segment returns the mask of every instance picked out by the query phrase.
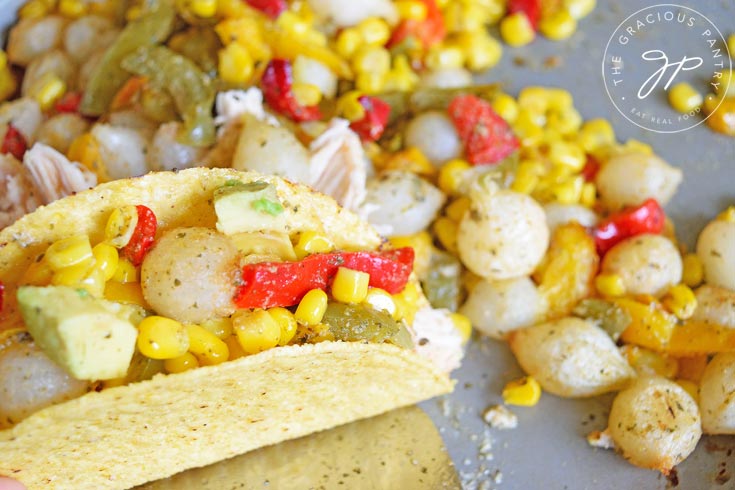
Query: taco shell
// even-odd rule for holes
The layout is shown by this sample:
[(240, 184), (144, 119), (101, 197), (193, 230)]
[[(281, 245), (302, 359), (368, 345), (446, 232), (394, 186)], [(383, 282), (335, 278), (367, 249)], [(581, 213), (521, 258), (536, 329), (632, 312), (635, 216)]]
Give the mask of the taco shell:
[[(0, 432), (0, 474), (16, 478), (30, 489), (121, 490), (229, 458), (258, 448), (382, 413), (452, 391), (453, 384), (447, 375), (416, 353), (388, 344), (324, 342), (317, 344), (279, 347), (224, 363), (170, 375), (157, 375), (151, 380), (89, 393), (76, 399), (40, 410), (11, 428)], [(31, 262), (50, 244), (72, 234), (87, 234), (94, 243), (102, 240), (105, 222), (112, 210), (123, 205), (144, 204), (155, 212), (161, 230), (185, 225), (214, 227), (216, 218), (211, 194), (228, 180), (266, 181), (275, 185), (291, 231), (318, 230), (330, 238), (339, 249), (376, 249), (381, 243), (380, 237), (355, 215), (339, 207), (331, 198), (275, 177), (224, 169), (199, 169), (157, 173), (138, 178), (114, 181), (42, 207), (0, 232), (0, 279), (5, 285), (5, 303), (0, 322), (0, 331), (22, 324), (15, 297), (18, 281)]]

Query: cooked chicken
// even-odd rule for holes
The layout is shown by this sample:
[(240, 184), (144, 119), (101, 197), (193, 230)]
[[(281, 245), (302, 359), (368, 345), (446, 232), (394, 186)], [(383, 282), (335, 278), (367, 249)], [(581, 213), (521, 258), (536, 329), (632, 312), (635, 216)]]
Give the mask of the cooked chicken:
[(97, 183), (96, 175), (86, 169), (78, 163), (69, 161), (65, 156), (47, 145), (41, 143), (37, 143), (24, 154), (23, 163), (30, 175), (41, 200), (45, 204), (74, 193), (94, 187)]
[(42, 203), (39, 199), (36, 189), (27, 171), (20, 162), (11, 155), (0, 155), (0, 229), (6, 227), (25, 214), (32, 211)]

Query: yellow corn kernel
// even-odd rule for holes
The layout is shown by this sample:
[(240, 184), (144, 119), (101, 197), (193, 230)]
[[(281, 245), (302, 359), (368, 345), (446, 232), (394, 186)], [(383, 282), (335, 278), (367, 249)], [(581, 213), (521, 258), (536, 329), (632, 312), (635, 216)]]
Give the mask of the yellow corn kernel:
[(537, 404), (541, 395), (541, 388), (538, 382), (530, 375), (525, 377), (511, 381), (506, 384), (502, 392), (502, 396), (505, 404), (521, 406), (533, 406)]
[(231, 43), (219, 52), (219, 63), (218, 65), (220, 78), (226, 83), (234, 85), (241, 85), (245, 84), (251, 79), (254, 69), (254, 61), (247, 48), (238, 43)]
[(530, 112), (535, 115), (539, 114), (542, 115), (549, 109), (549, 99), (550, 89), (546, 87), (536, 86), (529, 86), (522, 89), (519, 93), (517, 102), (520, 108)]
[(211, 18), (216, 14), (217, 10), (217, 0), (192, 0), (189, 5), (189, 10), (195, 15), (201, 18)]
[(645, 348), (633, 345), (626, 345), (621, 348), (621, 353), (623, 356), (639, 375), (643, 376), (658, 375), (670, 379), (674, 378), (677, 375), (679, 368), (677, 359)]
[(463, 343), (467, 342), (471, 336), (472, 332), (472, 326), (470, 320), (466, 316), (459, 313), (451, 313), (450, 317), (455, 327), (461, 335)]
[(268, 314), (276, 321), (280, 328), (280, 334), (279, 345), (284, 346), (288, 344), (293, 338), (297, 330), (298, 325), (293, 313), (286, 308), (278, 307), (267, 309)]
[(512, 124), (511, 123), (514, 132), (519, 139), (523, 147), (535, 147), (541, 142), (544, 136), (544, 132), (542, 126), (538, 124), (536, 119), (530, 110), (525, 109), (521, 109)]
[(504, 41), (511, 46), (518, 47), (526, 45), (533, 41), (535, 34), (534, 30), (528, 18), (525, 14), (518, 12), (504, 17), (500, 24), (500, 34)]
[(186, 329), (189, 339), (189, 352), (195, 355), (200, 365), (208, 366), (220, 364), (228, 360), (229, 356), (229, 350), (225, 342), (209, 331), (199, 325), (192, 324), (186, 325)]
[(586, 163), (586, 155), (582, 149), (575, 144), (563, 141), (555, 141), (550, 145), (549, 152), (549, 159), (553, 165), (560, 165), (569, 167), (575, 172), (581, 171), (584, 167)]
[(137, 282), (139, 281), (139, 271), (132, 263), (125, 259), (119, 259), (112, 280), (120, 283)]
[(327, 253), (332, 251), (335, 247), (332, 241), (325, 236), (313, 231), (305, 231), (300, 234), (297, 242), (294, 247), (294, 251), (298, 259), (301, 259), (309, 255), (319, 253)]
[(586, 16), (593, 11), (596, 6), (596, 0), (564, 0), (563, 6), (574, 18), (578, 20)]
[(577, 29), (577, 21), (568, 11), (561, 9), (552, 14), (541, 18), (538, 26), (541, 33), (550, 40), (561, 40), (569, 38)]
[(52, 108), (54, 104), (66, 91), (66, 82), (52, 72), (48, 72), (37, 82), (35, 82), (31, 92), (32, 97), (37, 101), (42, 111), (46, 111)]
[(238, 341), (243, 351), (247, 354), (255, 354), (272, 348), (277, 346), (279, 342), (281, 334), (281, 328), (275, 319), (264, 310), (243, 310), (234, 314), (232, 318), (233, 326)]
[(515, 99), (509, 95), (501, 93), (494, 97), (491, 104), (496, 113), (497, 113), (509, 123), (513, 123), (516, 119), (518, 117), (519, 109), (518, 105)]
[(128, 244), (137, 226), (138, 220), (138, 214), (136, 206), (132, 205), (127, 205), (113, 210), (108, 219), (105, 229), (105, 240), (117, 248), (122, 248)]
[(447, 217), (458, 223), (461, 221), (467, 211), (470, 209), (471, 201), (468, 197), (462, 196), (452, 201), (445, 209), (445, 213)]
[(54, 271), (93, 260), (92, 248), (87, 235), (76, 235), (58, 241), (49, 246), (45, 254), (45, 259)]
[(426, 67), (432, 70), (436, 70), (454, 68), (461, 68), (465, 62), (465, 53), (457, 46), (442, 44), (431, 47), (423, 60)]
[(472, 167), (467, 161), (460, 159), (453, 159), (442, 166), (439, 172), (437, 183), (439, 187), (445, 194), (454, 195), (458, 193), (463, 180), (464, 173)]
[(662, 300), (662, 304), (679, 319), (684, 320), (690, 318), (693, 314), (697, 306), (697, 300), (694, 293), (691, 288), (684, 284), (677, 284), (669, 289), (666, 295)]
[(697, 91), (688, 83), (682, 82), (673, 86), (668, 92), (668, 100), (670, 104), (677, 112), (684, 113), (688, 113), (700, 107), (704, 101), (702, 94)]
[(24, 5), (19, 11), (19, 18), (24, 19), (39, 18), (44, 16), (48, 14), (52, 7), (50, 7), (46, 1), (40, 0), (31, 0)]
[(704, 354), (692, 356), (682, 357), (678, 358), (678, 363), (679, 367), (677, 375), (679, 379), (687, 380), (699, 384), (706, 368), (708, 361), (708, 355)]
[(681, 379), (676, 379), (675, 382), (689, 394), (694, 400), (698, 402), (699, 398), (699, 385), (689, 380)]
[(33, 262), (31, 264), (25, 272), (20, 282), (22, 285), (45, 286), (50, 285), (53, 275), (53, 271), (42, 255)]
[(731, 223), (735, 223), (735, 206), (730, 206), (716, 216), (717, 220)]
[(623, 147), (625, 151), (642, 153), (649, 156), (654, 154), (653, 148), (649, 145), (638, 140), (632, 138), (626, 141)]
[[(91, 295), (97, 298), (103, 297), (105, 286), (104, 272), (100, 269), (96, 267), (94, 263), (87, 272), (79, 282), (77, 286), (82, 289), (86, 290)], [(63, 270), (56, 273), (55, 276), (62, 274)]]
[(169, 318), (154, 315), (145, 318), (138, 326), (139, 331), (137, 341), (138, 350), (145, 356), (154, 359), (170, 359), (182, 356), (189, 350), (189, 339), (186, 328), (179, 322)]
[(457, 40), (458, 47), (463, 51), (466, 67), (473, 71), (483, 71), (493, 67), (499, 62), (502, 56), (502, 46), (500, 42), (490, 35), (484, 30), (462, 33)]
[(547, 114), (546, 125), (547, 130), (553, 130), (564, 136), (574, 136), (579, 130), (583, 122), (581, 114), (573, 107), (565, 109), (556, 109), (552, 110)]
[(309, 325), (315, 325), (320, 323), (327, 308), (328, 300), (327, 294), (323, 291), (319, 289), (312, 289), (301, 300), (294, 314), (297, 322)]
[(358, 99), (365, 94), (359, 91), (350, 91), (340, 97), (337, 102), (337, 112), (351, 122), (359, 121), (365, 117), (365, 109)]
[(357, 89), (362, 91), (367, 94), (375, 94), (383, 91), (387, 77), (387, 73), (371, 72), (366, 72), (358, 74), (355, 81), (355, 85)]
[(427, 11), (426, 4), (420, 1), (412, 0), (396, 0), (394, 4), (401, 19), (420, 21), (420, 22), (426, 19), (427, 15)]
[(579, 203), (583, 205), (583, 206), (591, 208), (595, 205), (597, 198), (597, 192), (596, 185), (591, 182), (585, 182), (582, 187), (582, 190)]
[(420, 81), (420, 77), (414, 72), (409, 63), (408, 58), (403, 54), (399, 54), (393, 60), (393, 68), (386, 74), (383, 91), (402, 91), (404, 92), (413, 90)]
[(384, 75), (390, 70), (391, 60), (389, 51), (381, 46), (366, 46), (359, 49), (352, 60), (352, 65), (356, 73), (361, 74), (377, 74)]
[(396, 313), (397, 308), (392, 296), (384, 290), (379, 288), (370, 288), (363, 303), (368, 305), (376, 311), (385, 311), (393, 317)]
[(449, 252), (453, 254), (457, 254), (457, 237), (458, 223), (446, 217), (440, 217), (433, 224), (432, 228), (435, 235), (443, 247)]
[(307, 83), (297, 83), (292, 84), (292, 91), (298, 103), (303, 106), (313, 106), (319, 104), (322, 98), (322, 94), (319, 88), (315, 85)]
[[(246, 48), (251, 58), (255, 61), (264, 61), (270, 58), (271, 54), (271, 49), (264, 39), (263, 24), (259, 19), (251, 14), (246, 14), (242, 15), (225, 15), (227, 19), (217, 24), (214, 29), (224, 46), (227, 46), (232, 43), (236, 43)], [(220, 7), (229, 0), (219, 0)], [(241, 0), (235, 0), (242, 4)]]
[(407, 149), (393, 153), (387, 157), (381, 169), (385, 171), (390, 170), (396, 170), (409, 171), (416, 174), (431, 177), (436, 173), (436, 168), (421, 151), (416, 147), (409, 147)]
[(539, 176), (536, 169), (536, 166), (528, 161), (524, 161), (520, 163), (511, 186), (513, 191), (525, 194), (531, 194), (539, 183)]
[(414, 249), (414, 257), (413, 270), (418, 277), (423, 277), (428, 272), (430, 264), (433, 245), (432, 243), (433, 239), (428, 231), (424, 230), (415, 234), (403, 236), (397, 236), (390, 238), (390, 245), (394, 248), (410, 247)]
[(92, 253), (95, 259), (95, 266), (101, 270), (105, 281), (112, 279), (118, 266), (119, 258), (117, 249), (112, 245), (103, 242), (92, 248)]
[(229, 338), (233, 333), (233, 329), (232, 322), (230, 318), (224, 317), (226, 318), (217, 318), (211, 319), (201, 323), (201, 326), (222, 340)]
[(234, 360), (246, 356), (247, 354), (242, 348), (236, 335), (232, 335), (224, 340), (228, 347), (230, 355), (229, 360)]
[(59, 0), (58, 9), (61, 14), (67, 17), (73, 18), (77, 18), (82, 16), (86, 14), (88, 10), (88, 4), (80, 0)]
[(598, 293), (605, 297), (619, 297), (625, 295), (625, 287), (623, 279), (619, 274), (599, 274), (595, 279), (595, 286)]
[(350, 27), (342, 30), (338, 35), (336, 41), (336, 50), (339, 55), (347, 59), (351, 59), (357, 51), (362, 45), (363, 41), (361, 33), (354, 27)]
[(693, 253), (688, 253), (683, 258), (683, 265), (682, 282), (692, 288), (700, 285), (703, 281), (704, 277), (703, 264), (697, 255)]
[(582, 188), (584, 184), (584, 179), (581, 175), (576, 177), (570, 178), (552, 186), (551, 191), (553, 196), (559, 203), (566, 204), (576, 204), (580, 201), (582, 193)]
[(610, 123), (604, 119), (599, 118), (586, 121), (582, 126), (579, 132), (577, 140), (578, 144), (588, 153), (592, 153), (602, 147), (616, 143), (614, 131)]
[(99, 145), (95, 137), (87, 131), (73, 140), (66, 155), (70, 161), (77, 162), (86, 167), (97, 175), (98, 181), (100, 183), (112, 180), (102, 159), (99, 149)]
[(145, 300), (140, 283), (136, 282), (126, 282), (108, 281), (105, 286), (103, 295), (105, 299), (119, 303), (138, 305), (149, 310), (150, 307)]
[(399, 320), (404, 319), (409, 325), (413, 323), (414, 317), (419, 308), (421, 297), (421, 293), (419, 288), (413, 281), (409, 281), (402, 292), (393, 295), (393, 298), (396, 305), (396, 313), (393, 317)]
[(172, 374), (184, 372), (200, 366), (197, 359), (192, 353), (188, 352), (181, 356), (170, 359), (166, 359), (164, 362), (164, 368), (167, 372)]
[(383, 46), (389, 39), (391, 34), (390, 29), (386, 21), (378, 17), (368, 17), (360, 22), (356, 27), (364, 43), (370, 46)]
[(334, 278), (331, 289), (332, 296), (338, 301), (345, 303), (360, 303), (366, 299), (370, 277), (369, 273), (354, 270), (344, 267), (339, 267), (338, 271)]

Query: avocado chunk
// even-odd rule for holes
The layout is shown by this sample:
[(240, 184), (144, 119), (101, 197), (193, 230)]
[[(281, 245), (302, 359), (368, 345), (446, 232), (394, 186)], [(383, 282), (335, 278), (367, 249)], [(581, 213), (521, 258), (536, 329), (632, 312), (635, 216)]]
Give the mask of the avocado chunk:
[(135, 324), (142, 316), (140, 309), (92, 297), (85, 291), (63, 286), (52, 286), (42, 287), (26, 286), (18, 289), (17, 296), (25, 325), (39, 347), (54, 361), (76, 379), (85, 380), (99, 380), (119, 378), (126, 376), (135, 348), (137, 331)]
[(216, 229), (229, 236), (236, 233), (264, 231), (271, 232), (286, 232), (286, 220), (283, 207), (279, 199), (274, 186), (266, 182), (258, 181), (247, 183), (236, 181), (231, 181), (214, 191), (214, 205), (217, 218)]

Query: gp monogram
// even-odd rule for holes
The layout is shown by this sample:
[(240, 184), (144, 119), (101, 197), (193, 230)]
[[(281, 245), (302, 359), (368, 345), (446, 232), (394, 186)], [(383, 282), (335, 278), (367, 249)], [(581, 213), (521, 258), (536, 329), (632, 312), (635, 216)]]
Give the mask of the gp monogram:
[(701, 124), (705, 119), (699, 113), (699, 108), (685, 114), (676, 113), (666, 102), (667, 92), (675, 83), (688, 82), (701, 92), (710, 92), (718, 89), (723, 80), (723, 72), (731, 67), (731, 61), (724, 38), (717, 27), (701, 13), (688, 7), (672, 4), (660, 4), (644, 8), (627, 17), (613, 33), (606, 47), (602, 64), (602, 74), (607, 92), (614, 106), (628, 120), (640, 127), (662, 133), (676, 133)]

